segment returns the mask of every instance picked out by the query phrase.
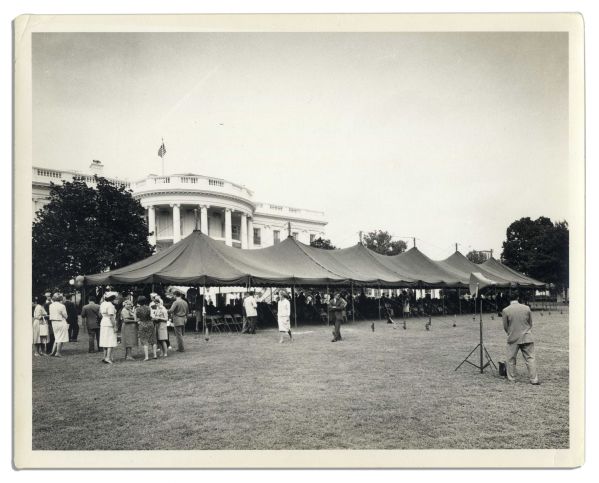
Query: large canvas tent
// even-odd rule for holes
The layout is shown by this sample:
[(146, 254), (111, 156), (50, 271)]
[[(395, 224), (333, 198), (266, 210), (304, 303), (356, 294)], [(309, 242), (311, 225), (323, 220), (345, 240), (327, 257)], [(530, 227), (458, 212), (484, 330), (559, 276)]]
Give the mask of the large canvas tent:
[(434, 261), (415, 248), (394, 256), (386, 256), (373, 252), (360, 243), (352, 247), (339, 250), (325, 250), (303, 244), (290, 237), (280, 243), (270, 247), (252, 250), (242, 250), (227, 246), (198, 231), (194, 231), (188, 237), (151, 257), (121, 268), (85, 277), (85, 284), (91, 285), (159, 283), (185, 285), (228, 286), (345, 286), (353, 285), (374, 287), (453, 288), (468, 287), (471, 272), (479, 272), (501, 287), (542, 287), (546, 284), (516, 272), (493, 258), (480, 265), (471, 262), (458, 251), (444, 261)]

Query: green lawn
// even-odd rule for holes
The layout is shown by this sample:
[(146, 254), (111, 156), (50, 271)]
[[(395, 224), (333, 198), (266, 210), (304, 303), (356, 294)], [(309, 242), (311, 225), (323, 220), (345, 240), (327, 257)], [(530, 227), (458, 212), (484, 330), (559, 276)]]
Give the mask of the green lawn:
[[(349, 323), (342, 328), (343, 342), (331, 343), (331, 329), (321, 325), (299, 327), (292, 343), (278, 344), (278, 333), (273, 329), (259, 331), (257, 335), (222, 334), (211, 336), (209, 343), (197, 334), (186, 334), (186, 353), (172, 352), (166, 360), (123, 362), (123, 349), (118, 347), (114, 366), (100, 364), (100, 354), (87, 354), (87, 334), (81, 333), (79, 342), (68, 344), (62, 358), (33, 358), (33, 448), (38, 450), (159, 449), (325, 449), (568, 448), (568, 313), (534, 313), (535, 335), (541, 386), (529, 385), (521, 355), (518, 360), (519, 382), (512, 385), (488, 368), (483, 376), (473, 367), (464, 364), (457, 373), (454, 369), (478, 341), (478, 324), (470, 316), (457, 317), (457, 328), (452, 327), (453, 317), (433, 318), (432, 331), (425, 331), (423, 319), (410, 319), (407, 331), (377, 321), (374, 334), (368, 322)], [(503, 359), (505, 339), (499, 318), (485, 315), (486, 345), (494, 360)]]

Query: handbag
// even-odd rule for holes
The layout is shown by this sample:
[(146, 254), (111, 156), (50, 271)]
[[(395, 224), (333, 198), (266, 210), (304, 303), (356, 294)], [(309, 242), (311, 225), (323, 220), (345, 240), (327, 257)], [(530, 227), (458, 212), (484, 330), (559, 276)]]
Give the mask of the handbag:
[(500, 376), (503, 377), (507, 377), (507, 367), (505, 362), (499, 361), (498, 362), (498, 371)]

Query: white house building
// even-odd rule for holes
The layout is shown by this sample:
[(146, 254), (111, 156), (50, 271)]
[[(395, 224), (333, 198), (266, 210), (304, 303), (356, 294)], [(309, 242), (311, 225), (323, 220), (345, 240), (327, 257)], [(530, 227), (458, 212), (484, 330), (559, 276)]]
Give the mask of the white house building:
[[(127, 187), (146, 210), (150, 242), (159, 250), (179, 241), (191, 233), (196, 227), (213, 238), (233, 247), (244, 248), (257, 248), (270, 246), (286, 238), (289, 225), (292, 234), (299, 241), (308, 244), (316, 238), (324, 236), (326, 223), (324, 212), (255, 201), (253, 192), (246, 187), (223, 179), (190, 173), (163, 176), (149, 175), (137, 181), (105, 177), (114, 183)], [(32, 193), (33, 215), (47, 203), (51, 182), (57, 183), (79, 179), (93, 186), (95, 174), (102, 175), (103, 165), (98, 161), (92, 161), (89, 172), (84, 174), (76, 171), (62, 171), (45, 168), (33, 167)]]

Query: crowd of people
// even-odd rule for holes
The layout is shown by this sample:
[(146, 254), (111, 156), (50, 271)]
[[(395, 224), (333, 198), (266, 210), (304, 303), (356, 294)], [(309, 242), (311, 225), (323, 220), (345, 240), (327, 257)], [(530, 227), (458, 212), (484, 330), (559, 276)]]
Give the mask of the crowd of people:
[[(88, 353), (103, 353), (101, 363), (114, 364), (114, 349), (121, 343), (125, 351), (124, 358), (127, 362), (136, 359), (132, 350), (141, 344), (145, 361), (158, 358), (158, 351), (165, 359), (170, 349), (169, 325), (176, 338), (177, 351), (185, 352), (184, 340), (185, 328), (192, 314), (198, 331), (198, 320), (208, 314), (218, 312), (212, 301), (205, 302), (196, 289), (191, 289), (185, 294), (177, 289), (165, 295), (169, 301), (167, 306), (159, 294), (153, 292), (148, 295), (107, 291), (102, 294), (98, 305), (96, 296), (91, 295), (79, 313), (71, 295), (45, 293), (44, 297), (38, 297), (33, 308), (33, 357), (48, 355), (60, 358), (65, 343), (78, 341), (79, 315), (88, 335)], [(412, 291), (404, 291), (392, 297), (369, 298), (363, 291), (354, 299), (351, 293), (337, 291), (331, 298), (328, 292), (298, 292), (293, 300), (286, 290), (279, 290), (268, 302), (252, 291), (233, 299), (223, 308), (225, 312), (234, 313), (240, 311), (244, 319), (242, 334), (255, 334), (261, 308), (277, 320), (280, 344), (288, 337), (293, 342), (291, 327), (293, 302), (297, 314), (303, 317), (315, 316), (333, 323), (332, 342), (342, 341), (341, 324), (347, 320), (349, 309), (369, 313), (375, 304), (380, 314), (381, 306), (385, 317), (390, 324), (396, 309), (404, 318), (421, 314), (432, 315), (441, 300), (443, 312), (455, 305), (456, 299), (441, 293), (442, 299), (427, 297), (417, 299)], [(490, 310), (502, 312), (504, 330), (508, 336), (506, 378), (515, 381), (516, 353), (522, 352), (532, 384), (539, 385), (534, 354), (534, 343), (532, 339), (532, 319), (530, 307), (519, 303), (517, 296), (509, 297), (493, 294), (485, 299)], [(463, 298), (466, 308), (474, 309), (474, 299)], [(457, 294), (457, 305), (463, 303)]]
[[(114, 361), (114, 350), (119, 344), (119, 340), (125, 350), (125, 360), (134, 360), (133, 349), (141, 345), (144, 352), (144, 361), (150, 360), (150, 348), (153, 359), (157, 359), (159, 350), (162, 357), (168, 357), (168, 352), (171, 348), (168, 326), (171, 325), (177, 342), (177, 351), (185, 352), (183, 337), (187, 320), (190, 313), (189, 305), (179, 290), (172, 293), (174, 299), (167, 309), (158, 293), (151, 293), (149, 297), (141, 295), (134, 300), (117, 292), (107, 291), (102, 296), (98, 305), (96, 296), (92, 295), (81, 309), (81, 321), (88, 335), (88, 353), (103, 352), (102, 362), (111, 365)], [(57, 292), (52, 295), (48, 293), (43, 297), (37, 298), (33, 313), (33, 352), (35, 357), (46, 355), (62, 357), (63, 344), (78, 341), (79, 326), (78, 311), (70, 296), (65, 296)]]

